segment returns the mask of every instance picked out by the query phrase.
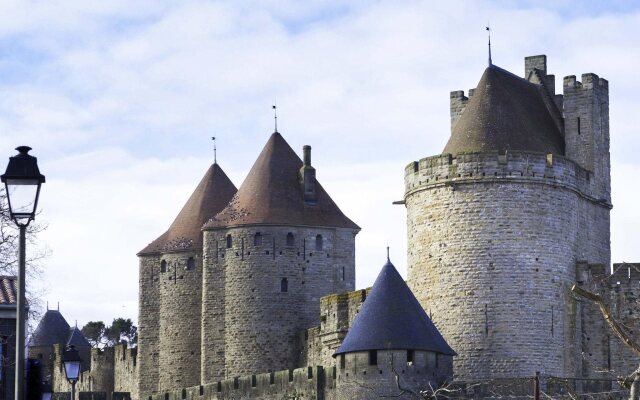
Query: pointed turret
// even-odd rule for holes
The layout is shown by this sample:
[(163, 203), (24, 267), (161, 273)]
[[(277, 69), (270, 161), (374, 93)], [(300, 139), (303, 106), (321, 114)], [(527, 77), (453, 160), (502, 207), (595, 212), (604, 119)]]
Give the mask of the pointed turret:
[(315, 178), (315, 173), (310, 164), (310, 147), (304, 151), (309, 152), (308, 163), (304, 163), (279, 133), (275, 131), (269, 139), (239, 190), (227, 207), (206, 224), (204, 228), (212, 228), (251, 225), (290, 225), (360, 229), (355, 223), (346, 217)]
[(67, 342), (67, 346), (72, 345), (76, 347), (76, 348), (91, 347), (90, 343), (88, 341), (77, 326), (70, 328), (69, 338)]
[(494, 65), (490, 65), (485, 71), (459, 120), (455, 124), (452, 134), (443, 152), (453, 154), (469, 152), (482, 152), (511, 150), (526, 151), (564, 155), (564, 139), (547, 107), (537, 86), (530, 82)]
[(389, 259), (382, 269), (375, 282), (370, 293), (356, 317), (343, 342), (335, 353), (334, 357), (341, 354), (374, 350), (416, 350), (429, 351), (446, 355), (456, 355), (455, 351), (450, 347), (430, 319)]
[(137, 254), (144, 255), (165, 252), (200, 249), (202, 248), (202, 238), (201, 229), (204, 223), (223, 209), (229, 202), (237, 190), (235, 186), (216, 162), (208, 170), (185, 205), (167, 231)]
[(69, 338), (70, 330), (70, 326), (60, 312), (56, 310), (47, 310), (37, 326), (29, 341), (29, 347), (50, 346), (61, 343), (66, 344)]

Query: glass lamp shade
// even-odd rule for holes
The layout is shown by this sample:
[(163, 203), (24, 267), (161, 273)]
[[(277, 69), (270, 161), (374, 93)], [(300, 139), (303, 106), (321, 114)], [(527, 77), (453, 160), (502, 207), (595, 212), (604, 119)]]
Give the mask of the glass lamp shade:
[(19, 154), (10, 158), (6, 171), (0, 178), (5, 184), (10, 213), (15, 222), (21, 225), (26, 225), (34, 218), (38, 201), (41, 184), (45, 181), (45, 177), (39, 171), (36, 158), (27, 153), (32, 149), (27, 146), (21, 146), (15, 149), (19, 151)]
[(62, 362), (64, 366), (65, 374), (68, 381), (73, 384), (78, 380), (80, 374), (81, 368), (81, 359), (78, 352), (73, 345), (69, 345), (62, 355)]
[(51, 400), (53, 392), (51, 386), (46, 382), (42, 385), (41, 396), (41, 400)]

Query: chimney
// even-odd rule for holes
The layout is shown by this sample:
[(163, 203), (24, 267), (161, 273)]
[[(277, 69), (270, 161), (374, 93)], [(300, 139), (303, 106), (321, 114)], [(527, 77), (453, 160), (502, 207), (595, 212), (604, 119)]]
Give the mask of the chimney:
[(304, 202), (307, 204), (313, 205), (317, 203), (316, 186), (316, 180), (315, 169), (311, 165), (311, 146), (305, 145), (303, 148), (303, 165), (300, 170), (300, 180)]

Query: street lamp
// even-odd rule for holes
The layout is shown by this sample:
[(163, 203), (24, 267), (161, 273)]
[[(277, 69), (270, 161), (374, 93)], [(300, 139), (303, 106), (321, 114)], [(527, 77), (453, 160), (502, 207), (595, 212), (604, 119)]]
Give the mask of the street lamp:
[(62, 356), (62, 364), (63, 362), (66, 377), (72, 387), (71, 396), (71, 400), (75, 400), (75, 385), (79, 378), (81, 367), (81, 363), (82, 361), (77, 350), (76, 350), (74, 345), (69, 345), (63, 353)]
[(25, 238), (26, 228), (35, 215), (41, 184), (45, 182), (45, 177), (39, 171), (36, 158), (27, 153), (32, 149), (26, 145), (15, 148), (20, 153), (10, 158), (5, 174), (0, 176), (0, 180), (5, 184), (10, 216), (19, 228), (19, 264), (17, 313), (16, 348), (15, 400), (24, 400), (24, 381), (25, 309)]
[(42, 386), (41, 395), (41, 400), (51, 400), (53, 392), (51, 385), (46, 381), (45, 381)]

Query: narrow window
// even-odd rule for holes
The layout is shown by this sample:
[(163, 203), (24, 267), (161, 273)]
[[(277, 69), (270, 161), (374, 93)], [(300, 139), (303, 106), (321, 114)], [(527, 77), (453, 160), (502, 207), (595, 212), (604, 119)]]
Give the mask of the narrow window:
[(160, 271), (161, 273), (166, 272), (166, 270), (167, 264), (165, 260), (162, 260), (161, 263), (160, 267)]
[(295, 241), (293, 233), (289, 232), (287, 235), (286, 240), (286, 245), (289, 246), (293, 246), (295, 245)]
[(194, 270), (195, 268), (195, 261), (193, 257), (190, 257), (187, 261), (187, 265), (186, 269), (189, 270)]
[(254, 246), (261, 246), (262, 244), (262, 236), (260, 232), (257, 232), (254, 237)]
[(581, 135), (581, 121), (579, 117), (577, 119), (577, 131), (578, 135)]
[(407, 350), (407, 363), (413, 363), (415, 355), (414, 350)]
[(344, 369), (346, 364), (345, 359), (345, 354), (343, 353), (344, 354), (340, 354), (340, 368), (343, 369)]
[(288, 282), (287, 278), (282, 278), (281, 283), (281, 292), (288, 292)]
[(374, 366), (372, 365), (377, 365), (377, 350), (370, 350), (369, 353), (369, 365)]
[(342, 281), (346, 280), (345, 279), (345, 268), (343, 265), (342, 270)]
[(226, 248), (231, 248), (232, 246), (232, 238), (231, 234), (228, 234), (226, 238)]
[(316, 242), (315, 240), (316, 246), (315, 244), (316, 250), (316, 251), (320, 251), (323, 250), (323, 240), (322, 235), (319, 235), (319, 233), (316, 237)]

